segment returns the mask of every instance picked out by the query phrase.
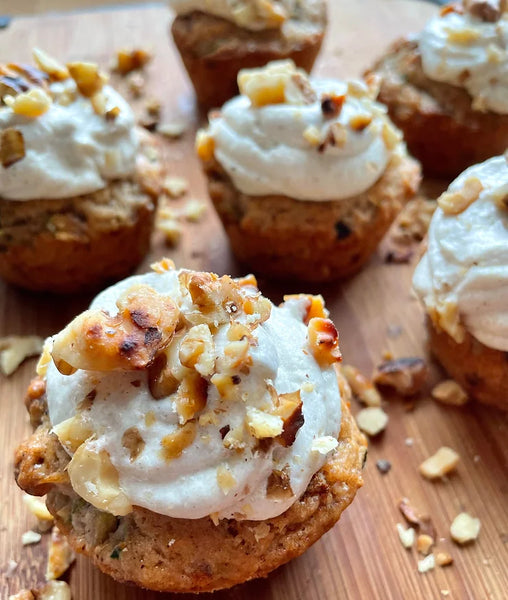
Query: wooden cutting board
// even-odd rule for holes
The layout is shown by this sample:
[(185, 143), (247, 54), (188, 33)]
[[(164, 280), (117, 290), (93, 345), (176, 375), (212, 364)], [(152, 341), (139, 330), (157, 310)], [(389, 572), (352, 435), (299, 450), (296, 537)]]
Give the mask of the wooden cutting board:
[[(371, 443), (363, 488), (336, 527), (299, 558), (268, 577), (213, 596), (218, 599), (323, 600), (440, 600), (479, 600), (508, 598), (508, 526), (507, 419), (502, 413), (473, 405), (458, 409), (438, 405), (424, 394), (409, 412), (401, 401), (392, 400), (386, 407), (390, 420), (385, 434)], [(156, 57), (149, 67), (148, 93), (163, 102), (163, 120), (188, 119), (191, 128), (180, 142), (167, 142), (165, 150), (171, 173), (188, 178), (192, 197), (206, 199), (204, 181), (193, 153), (193, 135), (198, 122), (191, 89), (168, 34), (170, 12), (162, 6), (15, 19), (7, 30), (0, 31), (0, 58), (19, 61), (29, 60), (31, 46), (38, 45), (63, 60), (84, 59), (108, 65), (115, 49), (124, 46), (151, 46)], [(384, 264), (382, 248), (364, 271), (347, 283), (324, 286), (291, 285), (283, 287), (260, 280), (260, 287), (277, 303), (284, 293), (300, 291), (322, 292), (340, 331), (342, 350), (347, 362), (357, 365), (368, 375), (386, 349), (398, 356), (426, 356), (422, 311), (409, 289), (413, 265)], [(17, 443), (31, 433), (22, 399), (35, 365), (29, 360), (12, 377), (0, 379), (0, 598), (43, 581), (46, 559), (47, 536), (36, 546), (22, 547), (21, 534), (34, 526), (12, 477), (12, 454)], [(437, 8), (414, 0), (331, 0), (331, 26), (316, 72), (324, 75), (355, 76), (361, 73), (393, 38), (420, 28)], [(92, 297), (53, 298), (0, 287), (0, 336), (15, 334), (52, 334), (86, 306)], [(153, 260), (166, 254), (174, 259), (177, 265), (238, 275), (243, 271), (231, 257), (223, 230), (211, 208), (199, 223), (186, 225), (179, 247), (169, 250), (155, 234), (152, 253), (139, 270), (144, 271)], [(439, 547), (453, 554), (454, 565), (424, 574), (417, 573), (417, 551), (402, 548), (394, 525), (403, 520), (396, 506), (401, 496), (407, 496), (415, 507), (431, 516), (439, 537)], [(171, 598), (114, 583), (80, 556), (68, 576), (75, 600)], [(417, 465), (444, 444), (453, 447), (462, 457), (456, 472), (444, 481), (432, 483), (419, 476)], [(462, 509), (481, 519), (481, 535), (475, 543), (462, 549), (449, 540), (449, 524)], [(380, 457), (392, 462), (392, 470), (383, 477), (375, 467)], [(434, 366), (429, 387), (443, 374)]]

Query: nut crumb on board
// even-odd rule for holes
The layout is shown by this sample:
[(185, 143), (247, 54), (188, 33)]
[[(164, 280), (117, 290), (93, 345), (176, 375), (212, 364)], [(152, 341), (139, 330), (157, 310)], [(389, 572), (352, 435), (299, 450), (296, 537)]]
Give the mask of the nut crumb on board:
[(389, 388), (403, 397), (417, 395), (422, 389), (426, 381), (428, 373), (427, 365), (423, 359), (416, 357), (408, 357), (385, 361), (380, 364), (374, 372), (373, 381), (377, 386)]
[(41, 541), (42, 537), (41, 534), (32, 530), (30, 530), (22, 534), (21, 539), (23, 545), (25, 546), (30, 545), (37, 544)]
[(418, 572), (423, 573), (425, 573), (435, 568), (435, 558), (433, 554), (429, 554), (429, 555), (422, 559), (418, 561)]
[(0, 338), (0, 369), (4, 375), (8, 376), (15, 372), (16, 370), (26, 358), (38, 355), (42, 352), (43, 340), (40, 336), (20, 336), (14, 335)]
[(404, 548), (409, 549), (413, 546), (415, 539), (415, 529), (411, 527), (405, 528), (400, 522), (396, 525), (400, 541)]
[(372, 382), (367, 378), (355, 367), (351, 365), (342, 365), (341, 368), (342, 373), (346, 379), (355, 397), (364, 404), (369, 407), (381, 407), (381, 397), (379, 393)]
[(456, 381), (449, 379), (439, 383), (432, 389), (431, 394), (432, 398), (444, 404), (455, 406), (461, 406), (467, 403), (469, 399), (467, 394), (463, 389)]
[(417, 549), (420, 554), (427, 556), (430, 552), (434, 543), (434, 539), (427, 534), (420, 534), (417, 539)]
[(436, 479), (444, 476), (455, 469), (460, 459), (460, 457), (458, 453), (449, 447), (443, 446), (433, 455), (420, 464), (419, 469), (420, 473), (427, 479)]
[(473, 517), (466, 512), (462, 512), (454, 519), (450, 527), (450, 533), (453, 540), (461, 545), (475, 540), (479, 537), (481, 523), (479, 519)]
[(9, 596), (9, 600), (71, 600), (71, 591), (69, 585), (63, 581), (50, 581), (43, 586), (33, 589), (26, 589), (22, 590), (16, 594)]
[(365, 433), (371, 437), (377, 436), (379, 434), (386, 428), (388, 421), (388, 415), (384, 412), (382, 408), (373, 406), (361, 410), (356, 416), (356, 421), (360, 429)]
[(59, 579), (69, 568), (75, 560), (76, 556), (65, 537), (55, 525), (52, 530), (49, 542), (47, 563), (45, 576), (47, 581)]

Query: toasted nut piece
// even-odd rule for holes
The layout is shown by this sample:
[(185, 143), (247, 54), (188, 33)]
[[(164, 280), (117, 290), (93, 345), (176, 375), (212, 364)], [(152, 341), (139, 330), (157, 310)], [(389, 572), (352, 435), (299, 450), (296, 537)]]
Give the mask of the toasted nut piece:
[(344, 147), (347, 141), (348, 137), (348, 133), (346, 127), (342, 123), (338, 122), (334, 122), (330, 125), (327, 136), (324, 143), (325, 147), (328, 144), (339, 148)]
[(363, 432), (372, 437), (377, 435), (385, 429), (388, 422), (388, 416), (380, 407), (369, 407), (361, 410), (356, 416), (356, 421), (359, 427)]
[(129, 90), (134, 97), (137, 98), (143, 95), (144, 87), (145, 89), (146, 83), (145, 78), (140, 73), (136, 72), (137, 73), (131, 73), (127, 78), (127, 83)]
[(450, 531), (452, 539), (459, 544), (464, 544), (476, 540), (479, 535), (481, 524), (479, 518), (474, 518), (467, 513), (463, 512), (456, 516), (450, 527)]
[(246, 424), (252, 435), (258, 439), (270, 438), (274, 438), (278, 436), (282, 433), (284, 424), (281, 417), (264, 412), (254, 407), (247, 407), (247, 413)]
[(85, 442), (75, 452), (67, 468), (72, 487), (76, 493), (98, 509), (120, 516), (128, 515), (133, 510), (128, 498), (119, 486), (118, 472), (113, 465), (106, 451), (97, 452), (89, 448)]
[(188, 122), (182, 120), (180, 121), (175, 121), (163, 123), (158, 125), (157, 129), (157, 133), (165, 137), (169, 138), (174, 139), (182, 137), (184, 133), (188, 130), (189, 126)]
[(122, 437), (122, 445), (129, 453), (130, 458), (130, 462), (135, 461), (143, 450), (145, 446), (145, 442), (142, 437), (138, 429), (133, 427), (127, 429), (124, 433)]
[(195, 199), (190, 199), (185, 205), (183, 209), (182, 214), (185, 219), (190, 222), (198, 222), (203, 216), (207, 209), (207, 205), (203, 202)]
[(100, 310), (88, 310), (77, 317), (60, 333), (55, 337), (51, 354), (56, 365), (60, 372), (67, 371), (69, 366), (74, 369), (96, 370), (100, 371), (144, 369), (153, 361), (159, 350), (167, 346), (173, 335), (179, 319), (179, 309), (169, 297), (160, 295), (148, 285), (133, 285), (117, 301), (119, 312), (114, 317)]
[(417, 539), (417, 551), (425, 556), (429, 554), (434, 544), (434, 539), (427, 534), (420, 534)]
[(32, 496), (28, 494), (23, 494), (23, 502), (28, 509), (37, 519), (38, 524), (37, 527), (38, 530), (44, 532), (48, 531), (52, 527), (53, 521), (53, 517), (47, 508), (44, 498)]
[(299, 105), (311, 104), (317, 100), (316, 93), (312, 87), (308, 77), (300, 72), (298, 72), (291, 75), (286, 84), (284, 92), (285, 96), (285, 101), (290, 104)]
[(339, 338), (337, 330), (331, 320), (317, 317), (309, 319), (308, 330), (308, 336), (309, 344), (312, 354), (318, 363), (322, 366), (326, 366), (340, 361), (342, 359), (339, 346)]
[(418, 562), (418, 570), (420, 573), (424, 573), (434, 569), (435, 567), (435, 558), (433, 554), (430, 554), (423, 559), (419, 561)]
[(342, 95), (330, 94), (323, 94), (321, 98), (321, 109), (323, 114), (325, 118), (337, 118), (340, 114), (344, 103), (347, 97), (343, 94)]
[(35, 597), (31, 590), (25, 589), (24, 589), (15, 594), (9, 596), (8, 600), (35, 600)]
[(171, 176), (167, 176), (163, 181), (162, 186), (162, 190), (172, 198), (178, 198), (184, 195), (188, 190), (188, 182), (185, 178), (181, 177)]
[(371, 381), (366, 378), (357, 368), (350, 365), (342, 365), (341, 368), (342, 373), (346, 379), (354, 395), (364, 404), (371, 407), (381, 407), (381, 396)]
[(165, 461), (169, 462), (171, 460), (180, 457), (184, 450), (193, 443), (196, 435), (196, 421), (189, 421), (184, 425), (179, 427), (171, 434), (165, 436), (161, 441), (162, 451), (161, 449), (161, 454)]
[(317, 147), (321, 144), (322, 140), (321, 132), (317, 127), (313, 126), (308, 126), (303, 132), (303, 138), (312, 146)]
[(282, 394), (277, 397), (277, 405), (274, 412), (277, 416), (281, 417), (283, 421), (283, 430), (280, 436), (277, 437), (277, 441), (284, 447), (290, 446), (294, 443), (297, 433), (304, 423), (304, 418), (302, 410), (303, 404), (300, 395), (299, 389), (297, 392)]
[(392, 388), (394, 391), (402, 396), (411, 396), (420, 392), (426, 380), (428, 373), (427, 365), (423, 359), (419, 358), (399, 358), (401, 359), (389, 360), (378, 366), (373, 376), (373, 380), (376, 385)]
[(40, 589), (36, 590), (35, 595), (36, 600), (71, 600), (71, 591), (69, 586), (66, 582), (62, 581), (49, 581), (45, 586)]
[(156, 222), (156, 229), (164, 234), (166, 244), (173, 247), (177, 245), (180, 241), (182, 234), (182, 226), (179, 221), (175, 218), (160, 218), (163, 212), (159, 211), (158, 218)]
[(145, 109), (148, 115), (155, 117), (159, 117), (160, 116), (161, 108), (161, 103), (158, 99), (154, 98), (149, 98), (145, 103)]
[(506, 9), (505, 4), (505, 0), (464, 0), (464, 7), (470, 14), (486, 22), (495, 22), (499, 20)]
[(436, 563), (437, 565), (442, 566), (447, 566), (452, 564), (453, 562), (453, 557), (447, 552), (439, 552), (435, 555)]
[(4, 102), (17, 114), (28, 117), (33, 118), (39, 117), (48, 111), (52, 103), (51, 97), (41, 88), (36, 87), (18, 95), (14, 98), (10, 96), (4, 97)]
[(62, 64), (38, 48), (33, 48), (32, 53), (34, 59), (38, 67), (56, 81), (61, 81), (66, 79), (70, 76), (67, 68)]
[(105, 117), (107, 121), (113, 121), (119, 116), (120, 112), (121, 112), (119, 106), (115, 106), (105, 111)]
[(215, 143), (214, 139), (207, 130), (199, 129), (196, 135), (195, 149), (198, 156), (201, 160), (205, 162), (210, 160), (214, 157)]
[(168, 271), (175, 270), (175, 264), (170, 258), (164, 258), (159, 261), (152, 263), (150, 266), (151, 269), (157, 273), (162, 274)]
[(427, 459), (419, 466), (419, 470), (422, 475), (428, 479), (435, 479), (443, 476), (455, 469), (459, 461), (460, 457), (453, 449), (443, 446), (432, 456)]
[(16, 370), (26, 358), (40, 354), (43, 348), (43, 339), (38, 336), (9, 336), (4, 338), (0, 338), (0, 369), (3, 374), (7, 376), (15, 372)]
[(227, 464), (221, 464), (217, 469), (217, 481), (222, 491), (226, 496), (234, 489), (237, 484), (237, 481)]
[(8, 168), (25, 157), (25, 149), (24, 138), (22, 132), (14, 128), (10, 127), (1, 131), (0, 138), (0, 162), (4, 168)]
[(403, 138), (401, 132), (389, 123), (384, 123), (382, 131), (382, 137), (385, 144), (388, 150), (392, 150), (401, 142)]
[(406, 529), (401, 523), (397, 523), (397, 529), (401, 543), (407, 550), (412, 547), (414, 543), (415, 539), (415, 529), (411, 527)]
[(349, 126), (354, 130), (358, 132), (361, 132), (368, 127), (371, 123), (373, 119), (372, 115), (362, 114), (358, 114), (360, 115), (355, 115), (351, 118), (349, 122)]
[(190, 329), (182, 340), (179, 352), (180, 363), (187, 368), (194, 369), (204, 377), (211, 376), (215, 363), (215, 349), (213, 340), (208, 324), (195, 325)]
[(441, 382), (434, 387), (431, 392), (432, 397), (442, 403), (455, 406), (461, 406), (468, 402), (469, 399), (466, 393), (460, 385), (455, 380), (446, 380)]
[(408, 523), (414, 526), (423, 534), (428, 534), (434, 539), (437, 537), (432, 523), (429, 517), (419, 515), (416, 511), (410, 504), (408, 498), (402, 498), (397, 506)]
[(182, 383), (179, 388), (175, 399), (176, 409), (179, 416), (180, 424), (184, 424), (193, 418), (206, 407), (208, 391), (208, 381), (196, 373), (192, 373), (183, 379)]
[(331, 436), (323, 436), (314, 439), (311, 446), (311, 452), (316, 452), (320, 454), (325, 455), (332, 451), (336, 449), (338, 445), (338, 440)]
[(37, 544), (41, 541), (42, 537), (40, 533), (30, 530), (22, 534), (21, 539), (23, 546), (35, 544)]
[(116, 60), (117, 58), (116, 69), (121, 75), (126, 75), (132, 71), (142, 68), (145, 65), (152, 59), (152, 54), (143, 49), (134, 49), (130, 50), (122, 49), (117, 52)]
[(291, 487), (289, 469), (288, 464), (281, 470), (273, 470), (268, 479), (266, 490), (266, 497), (272, 499), (281, 501), (286, 500), (294, 496), (294, 493)]
[(476, 177), (471, 176), (466, 179), (461, 190), (457, 191), (448, 191), (443, 193), (437, 200), (439, 206), (446, 215), (455, 215), (459, 214), (468, 208), (471, 204), (477, 200), (484, 188), (480, 180)]
[(79, 91), (85, 97), (90, 98), (102, 90), (103, 86), (107, 82), (107, 78), (104, 74), (100, 72), (98, 65), (94, 63), (84, 62), (74, 62), (66, 64), (70, 74), (70, 75), (74, 80)]
[(271, 104), (279, 104), (285, 102), (285, 87), (291, 76), (297, 70), (292, 60), (285, 61), (276, 61), (269, 63), (266, 67), (257, 69), (241, 69), (238, 75), (238, 86), (241, 94), (247, 96), (254, 107), (259, 107)]
[(65, 537), (55, 525), (52, 530), (48, 550), (48, 558), (46, 570), (46, 580), (49, 581), (59, 579), (69, 568), (75, 560), (76, 556)]
[(53, 427), (53, 431), (57, 436), (61, 444), (71, 453), (75, 452), (78, 448), (82, 444), (93, 435), (93, 431), (90, 425), (85, 421), (83, 413), (78, 413), (75, 416), (61, 422)]

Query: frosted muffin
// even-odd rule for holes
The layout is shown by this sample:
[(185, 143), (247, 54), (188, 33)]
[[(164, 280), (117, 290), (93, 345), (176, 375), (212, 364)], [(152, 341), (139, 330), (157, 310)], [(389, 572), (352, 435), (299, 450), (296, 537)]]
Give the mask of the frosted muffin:
[(155, 205), (158, 192), (159, 167), (144, 156), (148, 148), (154, 154), (156, 141), (147, 134), (137, 135), (133, 112), (122, 97), (105, 83), (106, 77), (92, 63), (74, 63), (64, 66), (39, 51), (33, 51), (39, 68), (11, 64), (0, 67), (0, 95), (3, 101), (0, 107), (0, 274), (6, 281), (29, 289), (56, 292), (71, 292), (94, 287), (108, 280), (123, 277), (138, 264), (148, 250)]
[(101, 293), (87, 310), (47, 343), (26, 400), (34, 425), (40, 424), (32, 437), (18, 448), (15, 461), (17, 484), (33, 495), (48, 493), (47, 506), (75, 549), (89, 556), (100, 569), (117, 579), (160, 591), (199, 592), (223, 588), (262, 576), (303, 552), (336, 522), (362, 484), (361, 470), (367, 448), (348, 409), (348, 387), (337, 375), (336, 365), (340, 358), (337, 331), (328, 317), (321, 297), (291, 296), (278, 308), (260, 294), (253, 276), (240, 280), (173, 268), (167, 259), (153, 266), (156, 272), (127, 279)]
[(425, 174), (450, 178), (456, 176), (467, 167), (503, 152), (508, 145), (508, 16), (505, 1), (469, 0), (444, 7), (439, 15), (431, 19), (420, 34), (397, 42), (373, 69), (381, 78), (379, 100), (388, 106), (390, 117), (403, 132), (410, 152), (421, 161)]
[(508, 202), (508, 166), (506, 156), (499, 156), (468, 169), (456, 179), (438, 200), (438, 206), (431, 223), (428, 236), (428, 248), (415, 272), (413, 284), (426, 309), (431, 349), (450, 375), (458, 381), (474, 399), (508, 410)]
[(369, 89), (363, 83), (310, 79), (290, 61), (273, 62), (263, 69), (242, 71), (239, 76), (241, 95), (226, 103), (219, 113), (211, 113), (208, 130), (198, 132), (197, 149), (207, 175), (209, 193), (229, 237), (232, 248), (237, 257), (256, 272), (278, 277), (323, 281), (345, 277), (358, 271), (371, 255), (401, 208), (417, 189), (420, 179), (419, 165), (407, 155), (400, 133), (387, 118), (385, 108), (371, 99)]
[(327, 23), (326, 0), (239, 0), (232, 2), (225, 0), (170, 0), (170, 4), (177, 14), (172, 26), (173, 37), (195, 89), (198, 102), (203, 108), (220, 107), (227, 100), (238, 94), (237, 75), (241, 68), (260, 67), (273, 60), (290, 58), (300, 67), (310, 72), (321, 47)]

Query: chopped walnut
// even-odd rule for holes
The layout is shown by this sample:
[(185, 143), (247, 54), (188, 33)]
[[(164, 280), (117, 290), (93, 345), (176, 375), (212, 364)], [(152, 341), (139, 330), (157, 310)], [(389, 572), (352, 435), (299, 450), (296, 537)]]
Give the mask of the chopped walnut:
[(308, 126), (303, 132), (303, 137), (311, 146), (318, 147), (322, 143), (322, 139), (321, 132), (317, 127), (313, 126)]
[(30, 530), (22, 534), (21, 539), (23, 547), (24, 546), (30, 545), (37, 544), (41, 541), (42, 537), (40, 533), (32, 530)]
[(331, 320), (326, 318), (314, 317), (309, 320), (308, 329), (308, 340), (311, 352), (318, 363), (322, 366), (328, 366), (340, 361), (342, 357), (339, 346), (339, 338), (337, 330)]
[(396, 393), (402, 396), (412, 396), (420, 392), (427, 378), (428, 370), (426, 363), (422, 358), (403, 358), (387, 361), (378, 366), (373, 376), (373, 380), (376, 385), (393, 389)]
[(163, 181), (162, 185), (162, 189), (166, 194), (172, 198), (178, 198), (182, 196), (187, 193), (188, 189), (188, 182), (185, 178), (181, 177), (173, 176), (167, 176)]
[(22, 132), (14, 128), (10, 127), (1, 131), (0, 136), (0, 162), (4, 168), (8, 168), (25, 157), (25, 149), (24, 138)]
[(415, 529), (411, 527), (406, 529), (401, 523), (397, 523), (396, 527), (397, 527), (398, 534), (402, 545), (407, 549), (411, 548), (413, 546), (415, 539)]
[(14, 97), (10, 96), (4, 96), (4, 103), (12, 109), (14, 113), (31, 118), (36, 118), (47, 112), (51, 106), (52, 102), (51, 98), (45, 90), (40, 88), (35, 87)]
[(203, 129), (199, 129), (196, 135), (195, 147), (198, 157), (204, 162), (210, 161), (214, 157), (215, 143), (214, 139), (208, 131)]
[(478, 199), (483, 189), (483, 186), (480, 180), (476, 177), (470, 176), (465, 181), (460, 191), (446, 191), (438, 198), (437, 203), (446, 215), (455, 215), (459, 214), (465, 210), (474, 202)]
[(192, 419), (206, 407), (208, 392), (208, 381), (196, 373), (192, 373), (184, 378), (177, 392), (175, 400), (176, 409), (179, 416), (179, 420), (182, 425), (186, 423)]
[(207, 209), (207, 205), (203, 202), (195, 199), (190, 199), (185, 205), (182, 212), (182, 216), (189, 222), (197, 222), (201, 220)]
[(217, 469), (217, 481), (224, 495), (228, 495), (235, 487), (237, 485), (237, 481), (228, 465), (222, 463)]
[(469, 399), (467, 394), (457, 382), (453, 380), (446, 380), (439, 383), (432, 389), (431, 394), (434, 399), (444, 404), (455, 406), (461, 406), (468, 402)]
[(75, 82), (80, 93), (85, 97), (90, 98), (102, 90), (103, 87), (107, 80), (107, 78), (104, 74), (100, 72), (98, 65), (94, 63), (82, 62), (67, 63), (67, 65), (70, 75)]
[(282, 418), (280, 416), (271, 414), (260, 410), (254, 407), (248, 407), (246, 423), (248, 428), (252, 435), (258, 439), (270, 438), (274, 438), (282, 434), (284, 425)]
[(447, 552), (437, 552), (435, 556), (436, 562), (437, 565), (442, 567), (451, 565), (453, 562), (453, 557)]
[(42, 532), (48, 531), (53, 526), (53, 517), (47, 508), (45, 501), (43, 498), (32, 496), (28, 494), (23, 494), (23, 502), (28, 509), (37, 519), (37, 529)]
[(362, 114), (358, 114), (360, 115), (355, 115), (351, 118), (349, 122), (349, 126), (354, 130), (358, 132), (361, 132), (368, 127), (371, 123), (373, 119), (372, 115)]
[(338, 118), (342, 110), (346, 97), (344, 94), (339, 95), (335, 94), (323, 94), (321, 98), (321, 109), (323, 114), (325, 118)]
[(427, 556), (430, 552), (434, 543), (434, 539), (427, 534), (420, 534), (417, 539), (417, 550), (421, 555)]
[(408, 498), (402, 498), (399, 502), (398, 507), (401, 513), (409, 524), (414, 526), (418, 529), (420, 533), (429, 535), (435, 539), (436, 535), (433, 525), (429, 517), (425, 515), (419, 515), (414, 508), (410, 504)]
[(161, 456), (168, 462), (173, 459), (180, 457), (185, 448), (191, 445), (195, 438), (196, 434), (196, 421), (189, 421), (184, 425), (179, 427), (171, 434), (166, 435), (161, 441), (162, 450), (161, 451)]
[(455, 518), (450, 527), (450, 531), (452, 539), (459, 544), (465, 544), (476, 540), (479, 535), (481, 523), (479, 519), (471, 517), (468, 513), (462, 512)]
[(130, 462), (135, 461), (143, 450), (145, 446), (145, 442), (142, 437), (138, 429), (133, 426), (125, 431), (122, 437), (122, 446), (129, 452)]
[(278, 436), (277, 440), (282, 446), (286, 447), (290, 446), (294, 443), (297, 433), (304, 423), (304, 418), (302, 410), (303, 404), (300, 395), (300, 391), (284, 394), (278, 395), (276, 403), (275, 413), (283, 419), (283, 432)]
[(65, 537), (55, 525), (52, 530), (48, 550), (48, 557), (46, 571), (46, 580), (49, 581), (59, 579), (69, 568), (75, 560), (76, 556)]
[(290, 481), (289, 466), (287, 465), (281, 470), (274, 469), (268, 479), (266, 493), (267, 498), (278, 501), (285, 501), (294, 496), (294, 493), (291, 487)]
[(45, 585), (36, 589), (28, 590), (23, 590), (14, 595), (9, 596), (9, 600), (71, 600), (71, 591), (69, 585), (63, 581), (50, 581)]
[(418, 571), (421, 573), (425, 573), (435, 568), (435, 558), (433, 554), (429, 554), (429, 555), (422, 559), (423, 560), (418, 561)]
[(173, 121), (160, 124), (157, 128), (157, 132), (161, 135), (170, 139), (174, 139), (182, 137), (189, 127), (189, 124), (185, 121), (182, 120), (178, 121)]
[(428, 479), (434, 479), (442, 477), (456, 468), (460, 458), (456, 452), (450, 448), (443, 446), (432, 456), (427, 459), (419, 466), (419, 470), (422, 475)]
[(160, 295), (148, 285), (135, 285), (130, 288), (117, 300), (118, 314), (113, 316), (99, 310), (88, 310), (77, 317), (61, 332), (55, 337), (51, 353), (56, 366), (64, 374), (68, 374), (77, 369), (105, 371), (142, 369), (147, 367), (154, 359), (159, 350), (167, 346), (173, 335), (179, 320), (179, 309), (169, 297)]
[(342, 365), (341, 368), (342, 373), (346, 379), (353, 393), (358, 400), (367, 406), (372, 407), (381, 407), (381, 396), (371, 381), (366, 378), (356, 367), (349, 365)]
[(288, 295), (284, 296), (284, 302), (292, 300), (296, 300), (305, 301), (305, 308), (304, 323), (308, 326), (310, 319), (315, 318), (315, 317), (325, 319), (329, 317), (329, 313), (325, 306), (324, 298), (320, 295), (300, 294), (295, 294), (293, 295)]
[(168, 271), (175, 270), (175, 264), (170, 258), (164, 258), (159, 261), (152, 263), (150, 266), (151, 269), (157, 273), (162, 274)]
[(50, 76), (53, 81), (61, 81), (67, 79), (70, 75), (68, 69), (62, 64), (58, 62), (58, 61), (41, 50), (37, 48), (33, 48), (32, 53), (34, 60), (39, 68)]
[(369, 407), (361, 410), (356, 416), (356, 421), (360, 429), (365, 433), (371, 437), (373, 437), (381, 433), (386, 428), (388, 421), (388, 415), (379, 407)]
[(143, 68), (152, 58), (152, 54), (146, 50), (140, 48), (130, 50), (122, 49), (117, 51), (116, 58), (116, 64), (115, 69), (122, 75), (126, 75), (135, 70)]
[(43, 339), (38, 336), (9, 336), (4, 338), (0, 338), (0, 370), (4, 375), (8, 376), (15, 372), (17, 368), (21, 365), (26, 358), (38, 355), (43, 349)]
[(194, 326), (190, 329), (182, 340), (179, 352), (180, 363), (187, 368), (194, 369), (204, 377), (212, 375), (215, 363), (215, 347), (210, 329), (207, 324), (202, 324)]
[(287, 82), (285, 88), (285, 99), (287, 103), (297, 105), (311, 104), (317, 100), (316, 94), (307, 76), (299, 72), (292, 74)]
[(331, 436), (323, 436), (314, 439), (311, 446), (311, 452), (316, 452), (320, 454), (325, 455), (332, 451), (336, 449), (338, 445), (338, 440)]

